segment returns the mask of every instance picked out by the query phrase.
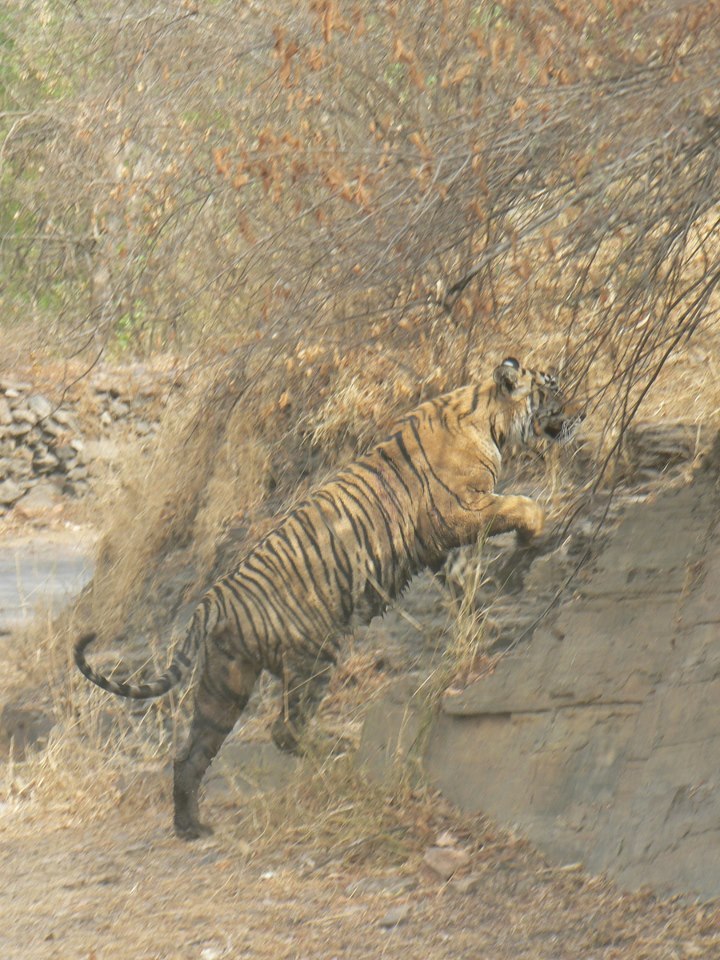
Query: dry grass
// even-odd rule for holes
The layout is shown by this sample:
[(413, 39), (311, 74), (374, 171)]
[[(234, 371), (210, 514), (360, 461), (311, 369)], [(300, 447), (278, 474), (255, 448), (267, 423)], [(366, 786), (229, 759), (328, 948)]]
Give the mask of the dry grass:
[[(244, 548), (263, 533), (273, 515), (283, 511), (314, 482), (367, 446), (397, 414), (422, 398), (457, 384), (461, 370), (456, 362), (438, 368), (432, 361), (441, 343), (420, 342), (401, 353), (389, 350), (367, 357), (365, 350), (309, 352), (271, 359), (257, 371), (238, 374), (234, 357), (198, 371), (195, 388), (166, 411), (165, 425), (151, 457), (129, 458), (117, 487), (105, 500), (108, 510), (93, 601), (83, 616), (111, 636), (130, 622), (136, 630), (144, 617), (165, 632), (179, 601), (176, 597), (158, 621), (155, 600), (173, 568), (172, 557), (193, 564), (182, 600), (192, 599)], [(715, 364), (719, 335), (714, 325), (697, 334), (688, 349), (672, 354), (635, 418), (648, 422), (683, 421), (709, 434), (717, 423), (720, 405)], [(582, 432), (585, 464), (605, 465), (604, 484), (611, 484), (618, 443), (627, 426), (616, 396), (597, 389), (612, 376), (612, 361), (607, 359), (590, 367), (582, 395), (588, 398), (590, 411)], [(464, 357), (465, 378), (484, 377), (497, 359), (516, 351), (526, 362), (551, 367), (563, 362), (564, 335), (531, 331), (511, 348), (498, 335)], [(535, 491), (549, 507), (560, 507), (578, 473), (568, 471), (572, 450), (548, 456), (541, 473), (531, 474)], [(458, 343), (447, 333), (446, 355), (450, 357)]]

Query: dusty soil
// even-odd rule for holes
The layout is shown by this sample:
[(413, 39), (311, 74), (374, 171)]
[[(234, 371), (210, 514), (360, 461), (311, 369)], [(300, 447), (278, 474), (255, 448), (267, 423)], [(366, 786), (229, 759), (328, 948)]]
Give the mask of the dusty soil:
[(421, 809), (407, 805), (400, 863), (390, 864), (386, 845), (374, 851), (371, 837), (351, 850), (290, 841), (287, 836), (250, 844), (242, 836), (233, 809), (224, 809), (215, 837), (194, 845), (181, 844), (169, 834), (167, 804), (152, 803), (142, 810), (119, 807), (101, 819), (86, 824), (71, 810), (38, 810), (18, 823), (15, 809), (4, 806), (0, 865), (5, 881), (0, 889), (0, 955), (7, 960), (39, 960), (43, 958), (264, 958), (282, 960), (424, 956), (431, 960), (467, 958), (547, 960), (609, 960), (613, 958), (712, 958), (720, 955), (720, 909), (658, 900), (649, 894), (622, 895), (606, 880), (586, 877), (573, 865), (551, 868), (528, 846), (492, 829), (484, 820), (453, 824), (452, 817), (436, 818), (441, 841), (471, 853), (462, 878), (444, 882), (421, 862), (423, 846), (432, 841), (433, 823), (412, 824), (412, 814), (427, 813), (427, 800)]

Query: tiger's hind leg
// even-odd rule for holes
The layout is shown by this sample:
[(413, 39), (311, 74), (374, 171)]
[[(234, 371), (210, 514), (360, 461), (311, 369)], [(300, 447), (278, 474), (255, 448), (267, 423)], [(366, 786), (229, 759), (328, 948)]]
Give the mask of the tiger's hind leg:
[(215, 649), (213, 661), (205, 664), (197, 686), (193, 717), (187, 741), (174, 762), (174, 827), (178, 838), (190, 840), (212, 833), (212, 829), (199, 821), (198, 792), (204, 774), (246, 706), (260, 670), (252, 663), (228, 658)]
[(330, 679), (335, 666), (334, 662), (324, 661), (312, 663), (295, 665), (291, 670), (286, 668), (283, 678), (283, 704), (280, 712), (272, 727), (272, 738), (277, 747), (284, 752), (297, 753), (301, 752), (301, 741), (308, 724), (324, 696)]

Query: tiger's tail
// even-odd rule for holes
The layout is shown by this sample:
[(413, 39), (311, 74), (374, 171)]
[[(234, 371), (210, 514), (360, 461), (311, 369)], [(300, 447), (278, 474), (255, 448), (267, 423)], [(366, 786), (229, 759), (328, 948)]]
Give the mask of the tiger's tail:
[(182, 645), (174, 652), (172, 660), (166, 671), (162, 674), (144, 682), (135, 683), (128, 681), (113, 679), (95, 671), (86, 660), (85, 651), (95, 640), (97, 635), (93, 632), (83, 635), (76, 643), (74, 649), (74, 659), (79, 670), (87, 679), (101, 688), (121, 697), (138, 700), (152, 699), (162, 696), (178, 684), (194, 660), (202, 638), (206, 631), (200, 606), (195, 613)]

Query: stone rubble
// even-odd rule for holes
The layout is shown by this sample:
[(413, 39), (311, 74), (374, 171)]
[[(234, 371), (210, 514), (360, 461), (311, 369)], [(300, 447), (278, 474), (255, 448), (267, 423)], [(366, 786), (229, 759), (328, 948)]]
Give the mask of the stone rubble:
[(178, 385), (175, 377), (155, 376), (151, 372), (126, 370), (119, 372), (99, 370), (89, 380), (82, 422), (89, 436), (84, 436), (79, 415), (73, 402), (66, 400), (57, 405), (27, 381), (16, 377), (0, 377), (0, 517), (17, 508), (19, 515), (34, 516), (58, 504), (63, 496), (80, 497), (89, 492), (92, 464), (99, 460), (106, 463), (119, 462), (121, 453), (117, 430), (150, 441), (158, 429), (160, 412), (168, 392)]
[(83, 454), (84, 446), (79, 424), (75, 415), (65, 404), (57, 406), (41, 393), (33, 392), (33, 384), (4, 376), (0, 381), (0, 517), (15, 506), (22, 507), (27, 498), (35, 504), (44, 501), (50, 504), (64, 493), (77, 497), (87, 492), (89, 471)]
[(434, 846), (426, 849), (423, 859), (424, 863), (436, 874), (444, 880), (449, 880), (457, 871), (470, 863), (470, 854), (465, 850), (461, 848)]
[(101, 434), (106, 435), (115, 425), (124, 425), (139, 438), (154, 437), (159, 425), (159, 414), (169, 393), (181, 385), (176, 373), (168, 374), (151, 373), (139, 364), (137, 368), (126, 369), (120, 373), (109, 370), (102, 370), (93, 375), (90, 381)]

